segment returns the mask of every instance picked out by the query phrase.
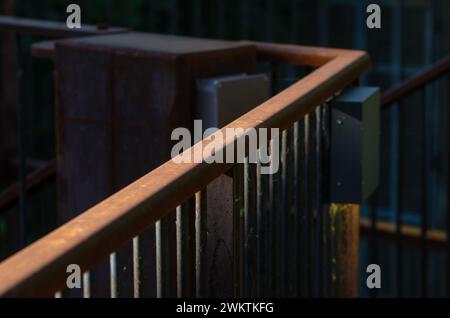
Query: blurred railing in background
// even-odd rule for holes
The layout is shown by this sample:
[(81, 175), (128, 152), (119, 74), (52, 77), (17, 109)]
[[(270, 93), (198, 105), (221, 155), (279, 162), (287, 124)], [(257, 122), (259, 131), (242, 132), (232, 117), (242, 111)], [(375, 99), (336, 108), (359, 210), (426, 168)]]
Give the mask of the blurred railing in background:
[[(383, 255), (379, 253), (381, 244), (386, 244), (383, 240), (389, 239), (395, 243), (395, 279), (396, 297), (405, 297), (405, 289), (410, 289), (409, 284), (413, 283), (421, 293), (417, 296), (425, 297), (436, 293), (435, 287), (445, 285), (445, 295), (450, 296), (450, 246), (448, 242), (448, 233), (450, 233), (450, 197), (449, 142), (450, 131), (446, 131), (446, 136), (441, 136), (438, 141), (438, 146), (434, 144), (430, 136), (435, 127), (429, 126), (430, 116), (436, 116), (433, 105), (426, 96), (436, 96), (443, 92), (448, 92), (450, 81), (450, 55), (420, 73), (384, 93), (381, 100), (383, 112), (394, 112), (396, 121), (396, 132), (390, 132), (390, 138), (394, 139), (395, 145), (395, 164), (397, 168), (390, 173), (397, 186), (395, 193), (396, 210), (394, 223), (384, 220), (379, 220), (378, 209), (379, 203), (376, 195), (371, 201), (369, 217), (362, 222), (362, 231), (369, 236), (370, 241), (368, 245), (369, 260), (373, 263), (381, 263)], [(419, 181), (421, 186), (419, 196), (413, 200), (420, 200), (420, 214), (417, 225), (411, 223), (404, 215), (408, 201), (412, 200), (405, 190), (405, 183), (412, 178)], [(447, 213), (447, 220), (443, 219), (433, 220), (431, 211), (435, 205), (430, 201), (438, 199), (445, 205)], [(411, 129), (415, 130), (412, 135), (420, 146), (420, 156), (414, 156), (405, 145), (405, 136)], [(431, 186), (430, 181), (439, 165), (443, 165), (439, 170), (441, 180), (438, 188)], [(418, 112), (416, 121), (412, 124), (404, 114), (410, 112)], [(420, 279), (411, 280), (406, 277), (408, 272), (417, 272)], [(413, 173), (406, 165), (407, 161), (413, 161), (416, 168)], [(447, 118), (442, 118), (450, 128), (450, 112), (447, 107)], [(446, 200), (436, 197), (436, 191), (447, 191), (439, 194)], [(439, 149), (436, 153), (432, 148)], [(442, 151), (447, 148), (447, 153)], [(438, 280), (437, 285), (433, 280)]]

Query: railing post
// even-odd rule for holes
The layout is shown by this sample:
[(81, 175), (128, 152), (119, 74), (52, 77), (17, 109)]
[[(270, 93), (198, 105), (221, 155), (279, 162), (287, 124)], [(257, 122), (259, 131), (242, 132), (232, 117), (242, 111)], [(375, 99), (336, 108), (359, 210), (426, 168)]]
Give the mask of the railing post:
[(332, 248), (332, 257), (333, 271), (332, 276), (335, 296), (342, 297), (358, 297), (359, 257), (359, 231), (360, 205), (371, 196), (379, 185), (379, 140), (380, 136), (379, 109), (380, 96), (377, 87), (350, 87), (339, 96), (330, 102), (331, 107), (330, 138), (330, 199), (332, 203), (330, 211), (332, 220), (331, 229), (334, 240)]
[(359, 279), (359, 233), (360, 205), (354, 204), (332, 204), (330, 214), (331, 212), (333, 221), (332, 228), (334, 232), (335, 246), (335, 251), (333, 257), (333, 264), (335, 264), (335, 272), (333, 277), (336, 288), (336, 296), (346, 298), (354, 298), (358, 297)]

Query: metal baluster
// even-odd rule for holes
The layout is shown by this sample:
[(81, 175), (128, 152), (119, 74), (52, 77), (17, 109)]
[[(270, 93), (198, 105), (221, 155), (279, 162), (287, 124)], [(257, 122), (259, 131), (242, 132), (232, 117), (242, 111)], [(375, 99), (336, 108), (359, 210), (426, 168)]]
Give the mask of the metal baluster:
[(133, 239), (133, 297), (135, 298), (139, 298), (140, 296), (140, 285), (141, 281), (140, 276), (140, 264), (139, 243), (139, 238), (138, 236), (134, 238)]
[(322, 288), (323, 284), (322, 280), (323, 266), (323, 244), (322, 240), (323, 228), (323, 224), (322, 203), (323, 199), (322, 195), (323, 191), (322, 184), (322, 160), (321, 155), (322, 147), (321, 142), (322, 138), (321, 123), (321, 105), (315, 109), (315, 116), (316, 120), (315, 124), (315, 139), (316, 143), (315, 152), (316, 159), (315, 166), (315, 179), (316, 205), (315, 209), (316, 219), (316, 227), (315, 239), (316, 245), (315, 249), (316, 257), (315, 263), (316, 273), (315, 280), (316, 278), (316, 297), (323, 297), (323, 292)]
[(244, 164), (236, 164), (233, 170), (233, 180), (234, 178), (233, 186), (234, 210), (233, 214), (234, 220), (234, 244), (235, 248), (234, 253), (234, 259), (235, 293), (236, 297), (244, 297), (245, 293), (245, 268), (244, 264), (245, 260), (245, 247), (244, 214)]
[(297, 210), (298, 232), (298, 271), (297, 286), (299, 297), (306, 297), (306, 277), (307, 279), (306, 270), (306, 252), (305, 227), (306, 229), (305, 220), (305, 203), (307, 198), (305, 195), (305, 154), (305, 118), (302, 118), (298, 123), (298, 141), (299, 139), (298, 148), (298, 174), (299, 183), (297, 191), (298, 195), (298, 204), (299, 206)]
[(171, 215), (170, 214), (156, 223), (156, 258), (157, 296), (158, 298), (165, 297), (170, 297), (173, 295), (172, 288), (173, 282), (172, 275), (172, 270), (171, 253), (173, 248), (169, 231), (170, 229), (169, 227), (172, 223)]
[(264, 277), (262, 273), (262, 268), (264, 264), (264, 260), (262, 251), (264, 250), (263, 241), (264, 240), (263, 233), (263, 206), (262, 187), (261, 164), (258, 159), (256, 167), (256, 297), (261, 297), (263, 293)]
[[(447, 293), (447, 297), (450, 297), (450, 95), (448, 92), (447, 95), (447, 142), (447, 192), (447, 282), (446, 287)], [(447, 93), (450, 89), (450, 74), (446, 76), (447, 82), (447, 86), (448, 88)]]
[(245, 270), (245, 297), (254, 297), (256, 290), (256, 277), (255, 273), (256, 267), (255, 263), (256, 259), (255, 241), (256, 237), (255, 225), (256, 225), (255, 219), (256, 215), (256, 193), (255, 189), (256, 183), (256, 173), (255, 164), (249, 162), (249, 157), (246, 157), (244, 165), (244, 222), (245, 258), (244, 262)]
[[(281, 215), (280, 206), (280, 193), (281, 173), (280, 169), (269, 177), (271, 178), (270, 185), (270, 198), (271, 206), (270, 225), (271, 223), (269, 236), (272, 242), (271, 247), (271, 279), (272, 277), (271, 286), (271, 297), (275, 296), (279, 297), (281, 293), (282, 280), (281, 271), (281, 265), (282, 261), (279, 247), (280, 245), (280, 213)], [(277, 151), (281, 155), (281, 144), (278, 142), (278, 149), (275, 148), (276, 146), (273, 140), (271, 143), (272, 151)]]
[(155, 242), (156, 246), (156, 271), (157, 293), (157, 297), (159, 298), (163, 297), (163, 287), (162, 268), (163, 264), (162, 263), (162, 246), (161, 248), (162, 241), (161, 243), (162, 237), (162, 223), (161, 225), (162, 220), (160, 220), (156, 222), (155, 227), (155, 234), (156, 238)]
[(293, 211), (291, 220), (292, 232), (292, 246), (290, 251), (291, 265), (292, 268), (290, 272), (291, 277), (290, 278), (292, 286), (292, 297), (299, 297), (299, 288), (298, 284), (299, 278), (299, 274), (298, 276), (300, 266), (299, 261), (299, 240), (300, 236), (299, 231), (300, 205), (300, 173), (299, 169), (300, 151), (301, 144), (299, 136), (300, 122), (295, 122), (293, 128), (292, 148), (293, 154), (293, 194), (292, 192), (293, 200)]
[(113, 298), (117, 298), (118, 291), (117, 290), (117, 258), (116, 253), (112, 253), (109, 258), (110, 264), (110, 297)]
[(308, 113), (304, 118), (304, 192), (304, 200), (303, 223), (304, 223), (303, 230), (303, 238), (304, 242), (303, 246), (304, 250), (304, 266), (305, 270), (304, 275), (304, 295), (307, 297), (311, 297), (312, 286), (311, 265), (312, 258), (311, 255), (312, 251), (311, 232), (312, 234), (311, 221), (312, 221), (310, 196), (311, 192), (310, 185), (310, 168), (311, 164), (310, 159), (311, 155), (310, 150), (310, 116)]
[(421, 287), (422, 297), (427, 297), (427, 266), (428, 256), (427, 237), (428, 220), (427, 216), (428, 204), (428, 179), (427, 181), (428, 154), (427, 135), (428, 137), (427, 124), (428, 115), (427, 117), (426, 93), (426, 89), (422, 89), (421, 93), (422, 99), (422, 159), (421, 184), (422, 188), (421, 191), (422, 195), (421, 218)]
[(192, 255), (191, 250), (191, 216), (195, 209), (195, 199), (191, 198), (176, 209), (176, 235), (177, 257), (177, 297), (188, 297), (192, 295), (192, 290), (193, 284), (192, 277), (193, 267), (191, 255)]
[(329, 169), (329, 151), (330, 143), (329, 128), (330, 124), (329, 119), (329, 107), (327, 103), (322, 106), (321, 127), (322, 133), (321, 138), (322, 152), (321, 150), (322, 158), (322, 178), (321, 185), (322, 183), (323, 203), (321, 213), (323, 217), (323, 249), (323, 296), (330, 297), (332, 288), (332, 273), (331, 234), (331, 223), (329, 209), (330, 209), (329, 202), (329, 187), (328, 183)]
[(83, 298), (90, 298), (91, 296), (90, 278), (90, 274), (89, 272), (85, 272), (84, 274), (83, 272)]
[(279, 200), (280, 200), (279, 204), (280, 208), (277, 212), (278, 223), (277, 226), (278, 232), (277, 239), (277, 243), (276, 247), (278, 251), (277, 273), (279, 274), (279, 281), (278, 296), (285, 297), (286, 289), (286, 271), (285, 267), (287, 262), (286, 257), (286, 224), (287, 200), (286, 196), (287, 188), (287, 140), (288, 134), (287, 130), (283, 130), (281, 137), (281, 154), (280, 158), (281, 164), (281, 176)]
[(207, 223), (207, 217), (206, 213), (207, 209), (206, 203), (207, 205), (206, 189), (200, 192), (196, 193), (195, 198), (195, 229), (196, 269), (196, 297), (207, 297), (208, 293), (207, 288), (207, 279), (208, 275), (207, 270), (207, 235), (206, 231)]
[(398, 107), (397, 127), (398, 135), (398, 143), (397, 141), (398, 148), (397, 171), (397, 202), (396, 225), (396, 266), (397, 288), (397, 297), (402, 297), (403, 293), (402, 284), (402, 262), (403, 253), (402, 244), (402, 234), (401, 230), (402, 224), (403, 200), (403, 171), (402, 173), (403, 167), (404, 156), (403, 152), (402, 129), (403, 129), (402, 106), (400, 103), (397, 107)]
[[(371, 198), (369, 203), (369, 207), (371, 222), (370, 238), (369, 251), (369, 259), (371, 264), (378, 264), (378, 232), (377, 228), (378, 218), (378, 201), (379, 191), (377, 188), (373, 194)], [(375, 288), (370, 290), (370, 297), (375, 298), (377, 295), (377, 289)]]

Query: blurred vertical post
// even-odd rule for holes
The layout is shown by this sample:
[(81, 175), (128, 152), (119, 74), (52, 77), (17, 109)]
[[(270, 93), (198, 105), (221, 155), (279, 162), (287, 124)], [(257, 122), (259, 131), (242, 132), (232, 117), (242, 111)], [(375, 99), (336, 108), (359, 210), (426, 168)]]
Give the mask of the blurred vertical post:
[(335, 277), (334, 277), (337, 295), (336, 296), (344, 298), (354, 298), (358, 297), (359, 278), (359, 237), (360, 205), (354, 204), (332, 204), (330, 210), (332, 217), (335, 236), (335, 251), (333, 257), (333, 262), (335, 266)]

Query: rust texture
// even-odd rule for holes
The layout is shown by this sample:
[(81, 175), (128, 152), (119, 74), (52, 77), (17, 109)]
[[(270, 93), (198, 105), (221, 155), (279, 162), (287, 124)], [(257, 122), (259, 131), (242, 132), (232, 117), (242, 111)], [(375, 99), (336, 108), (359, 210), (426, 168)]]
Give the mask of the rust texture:
[(336, 254), (337, 268), (336, 276), (337, 282), (337, 292), (336, 296), (344, 298), (354, 298), (358, 297), (359, 281), (359, 233), (360, 210), (360, 206), (355, 204), (337, 204), (331, 209), (335, 209), (336, 230), (337, 256)]
[[(67, 264), (78, 263), (83, 270), (88, 270), (103, 260), (113, 251), (118, 249), (135, 236), (150, 228), (156, 221), (169, 214), (180, 204), (231, 168), (233, 164), (217, 164), (199, 163), (179, 164), (169, 161), (144, 176), (8, 259), (0, 264), (0, 295), (7, 297), (16, 296), (50, 296), (65, 285)], [(369, 66), (369, 59), (366, 53), (357, 51), (332, 50), (315, 48), (310, 49), (293, 45), (279, 45), (254, 43), (259, 54), (281, 62), (307, 63), (321, 65), (318, 69), (283, 91), (231, 123), (226, 127), (257, 128), (286, 128), (352, 82), (362, 74)], [(96, 86), (95, 100), (102, 105), (101, 86)], [(222, 151), (226, 152), (226, 148), (235, 143), (237, 137), (224, 141)], [(99, 63), (102, 58), (98, 52), (92, 54), (91, 63)], [(109, 161), (98, 156), (93, 159), (108, 165)], [(196, 65), (206, 64), (203, 54)], [(76, 59), (77, 49), (68, 54)], [(91, 82), (86, 75), (81, 79)], [(221, 130), (226, 137), (225, 127)], [(127, 48), (122, 48), (120, 52), (125, 52)], [(86, 85), (79, 81), (77, 85)], [(101, 134), (96, 138), (105, 138)], [(201, 141), (205, 146), (208, 141)], [(116, 104), (115, 113), (119, 111)], [(84, 67), (80, 68), (89, 71)]]

